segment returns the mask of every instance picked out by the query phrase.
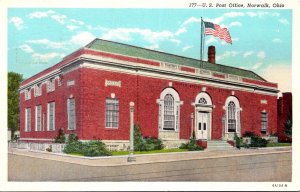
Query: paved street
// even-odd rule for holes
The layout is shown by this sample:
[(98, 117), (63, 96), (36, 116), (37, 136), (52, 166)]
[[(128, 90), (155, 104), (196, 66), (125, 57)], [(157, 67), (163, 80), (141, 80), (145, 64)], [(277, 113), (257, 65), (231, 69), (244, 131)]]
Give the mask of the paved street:
[(292, 168), (291, 163), (292, 155), (290, 146), (285, 148), (248, 149), (244, 150), (212, 151), (179, 153), (173, 154), (137, 155), (136, 162), (130, 163), (127, 162), (127, 156), (90, 158), (82, 157), (72, 157), (65, 155), (42, 152), (37, 152), (15, 149), (10, 149), (9, 154), (8, 175), (9, 181), (291, 181), (291, 176)]

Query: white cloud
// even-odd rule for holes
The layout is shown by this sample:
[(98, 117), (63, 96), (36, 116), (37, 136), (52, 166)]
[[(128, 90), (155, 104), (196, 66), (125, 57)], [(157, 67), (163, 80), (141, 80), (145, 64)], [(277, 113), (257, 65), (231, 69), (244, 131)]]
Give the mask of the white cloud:
[(208, 45), (214, 42), (218, 42), (217, 41), (216, 37), (212, 36), (209, 36), (209, 37), (205, 42), (206, 45)]
[(181, 43), (181, 40), (176, 39), (172, 38), (171, 40), (170, 38), (170, 41), (178, 45), (179, 44)]
[(178, 29), (175, 33), (176, 37), (177, 36), (181, 34), (186, 32), (187, 31), (185, 27)]
[(84, 25), (85, 23), (82, 21), (74, 19), (70, 19), (70, 21), (76, 24), (80, 25)]
[[(278, 87), (281, 92), (291, 92), (292, 90), (292, 75), (291, 66), (289, 65), (282, 64), (278, 65), (270, 65), (261, 73), (262, 75), (262, 77), (271, 82), (278, 83)], [(281, 75), (278, 75), (279, 74)]]
[(274, 43), (282, 43), (282, 40), (278, 38), (275, 38), (271, 41)]
[(280, 14), (276, 12), (272, 13), (274, 12), (259, 11), (255, 12), (247, 12), (246, 14), (250, 17), (257, 17), (261, 18), (265, 16), (277, 17), (281, 15)]
[(278, 20), (279, 22), (285, 25), (288, 25), (289, 23), (290, 22), (286, 19), (282, 18)]
[(48, 17), (50, 15), (54, 14), (55, 12), (51, 10), (44, 12), (38, 11), (30, 13), (28, 16), (30, 19), (37, 18), (41, 18)]
[(63, 58), (65, 55), (61, 53), (51, 52), (53, 53), (48, 53), (44, 54), (34, 53), (32, 56), (32, 58), (36, 61), (42, 62), (46, 62), (54, 58)]
[(20, 30), (24, 28), (23, 23), (24, 23), (22, 19), (19, 17), (12, 17), (9, 21), (9, 23), (13, 23), (13, 25), (17, 28), (15, 29)]
[(73, 25), (67, 25), (66, 28), (71, 31), (75, 30), (76, 29), (80, 27)]
[(27, 53), (33, 53), (34, 52), (32, 48), (28, 45), (27, 44), (23, 44), (20, 46), (18, 47), (23, 51)]
[(280, 15), (280, 13), (276, 12), (269, 14), (274, 17), (279, 17)]
[(253, 67), (252, 65), (252, 68), (250, 69), (255, 70), (261, 67), (263, 63), (261, 62), (256, 63)]
[(239, 41), (239, 38), (232, 38), (232, 41), (235, 42)]
[(247, 57), (250, 56), (254, 54), (254, 51), (248, 51), (244, 53), (243, 56), (243, 57)]
[(249, 15), (251, 17), (261, 17), (265, 15), (265, 13), (263, 12), (253, 12), (251, 13), (252, 15), (253, 16)]
[(57, 14), (53, 15), (50, 17), (59, 23), (63, 25), (64, 23), (65, 25), (65, 20), (67, 17), (67, 16), (60, 14)]
[(236, 51), (226, 51), (225, 53), (221, 55), (216, 57), (216, 59), (217, 61), (222, 60), (223, 60), (228, 57), (234, 57), (238, 55), (240, 53)]
[(159, 45), (157, 44), (152, 44), (154, 45), (146, 46), (145, 48), (154, 50), (159, 48)]
[(83, 46), (89, 43), (90, 42), (95, 39), (95, 37), (92, 33), (85, 31), (84, 32), (80, 32), (73, 36), (71, 38), (69, 42), (70, 44), (74, 44), (78, 45)]
[(243, 66), (239, 66), (238, 68), (246, 70), (249, 70), (248, 67)]
[(48, 48), (60, 48), (64, 49), (65, 47), (64, 48), (65, 43), (63, 42), (54, 42), (47, 39), (39, 39), (37, 40), (29, 40), (25, 41), (28, 43), (35, 44), (45, 45)]
[(229, 25), (229, 27), (236, 26), (242, 26), (241, 22), (235, 21), (236, 22), (231, 22)]
[(261, 51), (257, 53), (257, 57), (261, 59), (263, 59), (267, 56), (266, 55), (264, 51)]
[(201, 18), (192, 17), (188, 18), (188, 19), (184, 21), (182, 25), (184, 26), (188, 25), (192, 23), (200, 23), (201, 22)]
[(188, 45), (182, 48), (183, 53), (184, 52), (193, 47), (194, 46)]
[(86, 25), (87, 29), (92, 30), (97, 30), (106, 32), (110, 30), (109, 29), (101, 26), (98, 26)]
[(227, 12), (229, 13), (225, 13), (224, 16), (231, 18), (236, 17), (240, 17), (246, 15), (242, 12)]
[(177, 44), (181, 42), (180, 40), (174, 38), (175, 34), (167, 30), (160, 31), (156, 32), (149, 29), (131, 28), (116, 28), (118, 29), (113, 29), (109, 30), (101, 36), (101, 38), (109, 40), (124, 41), (129, 41), (133, 40), (136, 36), (140, 36), (141, 37), (147, 42), (154, 44), (159, 43), (157, 42), (168, 40)]
[(203, 20), (210, 22), (217, 24), (219, 24), (224, 21), (224, 16), (222, 16), (215, 18), (211, 19), (209, 18)]

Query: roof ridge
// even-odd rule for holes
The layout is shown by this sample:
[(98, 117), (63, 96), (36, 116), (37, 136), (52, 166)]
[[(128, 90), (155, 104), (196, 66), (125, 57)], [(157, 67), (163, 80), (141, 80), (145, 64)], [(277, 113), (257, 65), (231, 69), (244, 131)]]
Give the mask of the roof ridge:
[[(128, 44), (112, 41), (99, 38), (95, 38), (93, 41), (86, 45), (89, 45), (88, 49), (89, 47), (90, 49), (90, 45), (92, 45), (96, 40), (105, 41), (111, 43), (127, 46), (136, 48), (141, 49), (142, 49), (153, 52), (165, 54), (174, 56), (183, 58), (190, 59), (197, 61), (201, 61), (200, 60), (195, 58), (183, 56), (181, 55), (177, 55), (175, 54), (162, 51), (155, 50), (142, 47), (134, 45)], [(208, 61), (203, 61), (206, 62)], [(85, 45), (84, 47), (86, 47)]]
[[(183, 59), (186, 59), (195, 62), (199, 62), (200, 65), (201, 60), (193, 58), (166, 52), (162, 51), (154, 50), (138, 46), (134, 45), (117, 42), (109, 40), (107, 40), (99, 38), (95, 38), (94, 40), (87, 44), (84, 48), (88, 48), (92, 49), (94, 48), (91, 48), (93, 44), (97, 42), (97, 41), (102, 42), (110, 43), (111, 44), (134, 48), (135, 49), (140, 50), (144, 50), (144, 51), (158, 54), (162, 54), (168, 56), (175, 57)], [(259, 80), (267, 82), (266, 80), (259, 75), (252, 71), (251, 70), (243, 69), (236, 67), (230, 66), (223, 64), (215, 63), (217, 64), (212, 64), (211, 65), (215, 67), (226, 68), (228, 69), (229, 68), (240, 71), (240, 72), (244, 72), (253, 74), (253, 75), (257, 77), (249, 77), (247, 78)], [(192, 66), (188, 65), (181, 64), (177, 63), (179, 65), (190, 67), (197, 67), (193, 64)], [(203, 63), (207, 64), (211, 64), (210, 63), (207, 61), (202, 60)], [(168, 61), (162, 61), (164, 60), (155, 59), (159, 61), (168, 63)], [(134, 55), (126, 54), (132, 57), (136, 57)], [(210, 69), (203, 68), (203, 69), (210, 70)], [(222, 74), (222, 71), (218, 71), (216, 72), (221, 72)], [(230, 74), (234, 75), (235, 74), (229, 73)], [(242, 75), (237, 75), (240, 76), (244, 76)], [(117, 54), (121, 54), (123, 53), (119, 53)]]

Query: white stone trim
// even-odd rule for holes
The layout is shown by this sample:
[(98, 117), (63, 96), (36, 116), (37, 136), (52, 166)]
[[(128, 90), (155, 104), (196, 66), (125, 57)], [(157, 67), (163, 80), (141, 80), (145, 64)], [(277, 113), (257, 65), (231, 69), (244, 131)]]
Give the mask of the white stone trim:
[(36, 140), (41, 141), (54, 141), (54, 139), (42, 138), (20, 138), (20, 140), (27, 140), (32, 141)]
[[(273, 96), (277, 96), (277, 93), (273, 93), (268, 91), (258, 91), (253, 88), (243, 87), (239, 87), (234, 85), (230, 85), (220, 82), (209, 82), (209, 79), (206, 80), (208, 81), (196, 79), (197, 77), (193, 76), (195, 77), (189, 79), (181, 77), (177, 77), (172, 74), (161, 74), (151, 71), (145, 71), (143, 70), (138, 72), (138, 75), (146, 77), (156, 78), (164, 80), (181, 82), (186, 83), (190, 83), (198, 85), (207, 86), (212, 86), (216, 88), (220, 88), (224, 89), (245, 91), (253, 93), (254, 92), (260, 94)], [(82, 64), (84, 68), (89, 68), (101, 70), (106, 71), (122, 73), (124, 74), (137, 75), (136, 71), (137, 70), (128, 68), (124, 69), (121, 69), (117, 67), (112, 66), (108, 66), (100, 65), (86, 62)], [(241, 83), (239, 84), (243, 86)]]
[[(162, 91), (160, 95), (160, 99), (159, 106), (162, 106), (158, 108), (160, 109), (159, 113), (160, 115), (159, 122), (159, 132), (162, 131), (166, 131), (179, 132), (180, 130), (180, 105), (181, 103), (180, 98), (178, 93), (175, 89), (168, 87)], [(174, 114), (175, 118), (174, 123), (174, 130), (164, 130), (164, 101), (165, 97), (168, 93), (169, 94), (173, 96), (174, 100)]]
[[(207, 78), (211, 80), (218, 81), (225, 83), (232, 83), (246, 86), (245, 85), (253, 87), (262, 88), (268, 89), (274, 91), (278, 91), (278, 89), (272, 87), (242, 82), (240, 76), (238, 76), (230, 74), (225, 74), (226, 79), (223, 79), (213, 78), (212, 75), (204, 75), (199, 72), (204, 71), (208, 71), (212, 74), (212, 71), (202, 69), (200, 70), (197, 68), (191, 67), (195, 69), (196, 73), (192, 73), (184, 71), (178, 70), (176, 70), (164, 69), (163, 64), (164, 66), (165, 62), (138, 57), (136, 58), (139, 58), (160, 63), (160, 66), (155, 66), (139, 63), (124, 61), (116, 59), (109, 58), (101, 56), (97, 56), (88, 54), (83, 54), (79, 57), (74, 59), (67, 64), (61, 67), (61, 69), (57, 69), (48, 73), (45, 75), (41, 77), (36, 79), (20, 88), (21, 89), (28, 86), (28, 85), (33, 84), (49, 75), (60, 72), (60, 71), (63, 67), (64, 69), (75, 62), (81, 59), (81, 58), (86, 59), (92, 59), (96, 61), (94, 62), (108, 62), (114, 65), (126, 67), (130, 67), (145, 69), (150, 70), (154, 70), (158, 72), (163, 72), (163, 71), (171, 73), (174, 75), (197, 76), (195, 77)], [(108, 53), (116, 55), (120, 55), (129, 57), (133, 57), (131, 56), (101, 51), (98, 52)], [(87, 48), (84, 49), (86, 50), (90, 50), (95, 51), (95, 50)], [(169, 63), (175, 66), (180, 66), (177, 64)], [(72, 68), (68, 70), (72, 70), (74, 68)], [(233, 78), (227, 78), (229, 77), (235, 77)], [(78, 67), (82, 67), (84, 66), (80, 66)], [(240, 78), (235, 78), (238, 77)], [(273, 82), (268, 82), (271, 83)]]
[(236, 123), (236, 132), (240, 137), (241, 131), (240, 116), (240, 112), (242, 111), (241, 109), (239, 99), (234, 96), (230, 96), (226, 99), (225, 104), (223, 107), (224, 110), (225, 108), (225, 114), (226, 112), (225, 119), (226, 117), (225, 122), (225, 134), (229, 135), (230, 134), (234, 134), (234, 132), (228, 132), (228, 105), (230, 101), (234, 102), (236, 109), (235, 113)]
[(211, 98), (209, 94), (205, 92), (202, 92), (198, 93), (195, 99), (195, 104), (198, 104), (198, 102), (200, 98), (204, 98), (207, 102), (208, 107), (209, 106), (212, 106), (212, 102)]
[[(105, 57), (97, 56), (93, 56), (88, 54), (84, 54), (83, 56), (82, 54), (82, 58), (92, 59), (105, 61), (113, 63), (115, 65), (120, 65), (124, 66), (129, 65), (133, 67), (138, 67), (143, 66), (145, 69), (145, 67), (149, 69), (155, 69), (158, 71), (165, 71), (170, 72), (175, 75), (180, 74), (190, 75), (195, 76), (200, 76), (204, 78), (208, 78), (216, 80), (228, 82), (241, 84), (245, 84), (254, 86), (259, 87), (263, 87), (276, 90), (278, 89), (271, 87), (267, 86), (259, 85), (248, 83), (242, 82), (244, 81), (239, 81), (227, 79), (219, 79), (212, 76), (213, 71), (210, 71), (211, 75), (204, 75), (200, 73), (197, 73), (197, 69), (199, 70), (200, 69), (196, 68), (191, 67), (196, 70), (196, 73), (192, 73), (184, 71), (178, 70), (173, 70), (165, 69), (162, 67), (154, 66), (145, 64), (129, 62), (116, 59), (109, 58)], [(149, 59), (144, 58), (140, 58), (143, 59), (148, 60), (160, 63), (164, 63), (163, 62)], [(206, 70), (202, 69), (199, 71), (208, 71), (210, 70)], [(221, 73), (226, 76), (227, 78), (227, 74), (225, 73)], [(129, 57), (131, 56), (123, 55), (121, 56), (125, 56)], [(236, 77), (240, 77), (239, 79), (243, 78), (239, 76)], [(253, 80), (258, 81), (260, 80), (257, 80), (253, 79)], [(113, 54), (118, 55), (118, 54), (113, 53)], [(179, 65), (177, 64), (172, 64), (175, 65)], [(267, 83), (271, 83), (273, 82), (269, 82)], [(235, 76), (237, 75), (232, 75)], [(252, 78), (247, 78), (250, 79)]]
[[(56, 69), (52, 71), (48, 73), (47, 73), (44, 75), (29, 82), (23, 85), (18, 89), (21, 91), (22, 91), (22, 90), (27, 88), (33, 86), (38, 83), (43, 82), (50, 78), (56, 78), (57, 75), (57, 78), (60, 72), (60, 69)], [(42, 73), (41, 71), (40, 73)], [(31, 76), (30, 78), (32, 78)]]

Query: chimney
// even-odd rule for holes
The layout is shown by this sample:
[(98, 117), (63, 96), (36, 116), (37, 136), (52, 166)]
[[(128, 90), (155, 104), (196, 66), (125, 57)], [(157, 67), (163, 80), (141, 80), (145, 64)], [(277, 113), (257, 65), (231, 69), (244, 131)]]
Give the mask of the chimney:
[(216, 54), (215, 50), (215, 46), (209, 46), (208, 49), (208, 62), (213, 64), (217, 63), (215, 61), (215, 52)]

